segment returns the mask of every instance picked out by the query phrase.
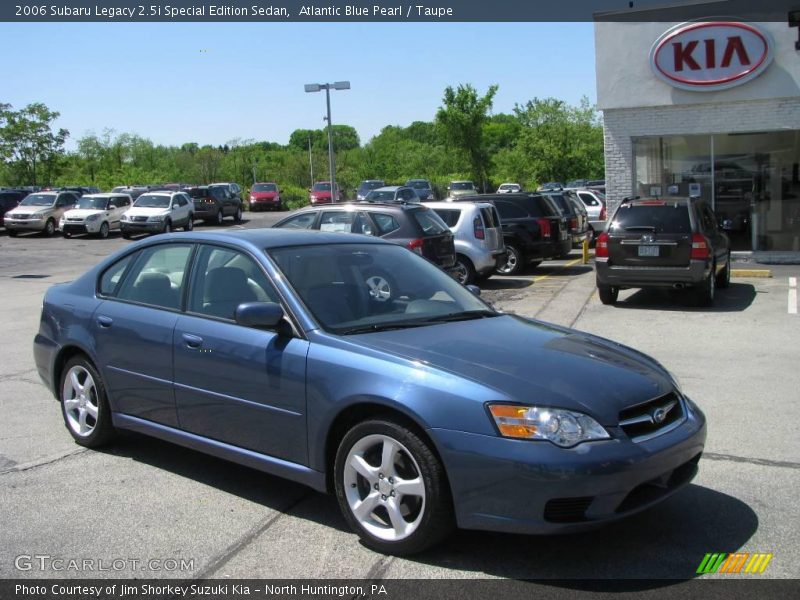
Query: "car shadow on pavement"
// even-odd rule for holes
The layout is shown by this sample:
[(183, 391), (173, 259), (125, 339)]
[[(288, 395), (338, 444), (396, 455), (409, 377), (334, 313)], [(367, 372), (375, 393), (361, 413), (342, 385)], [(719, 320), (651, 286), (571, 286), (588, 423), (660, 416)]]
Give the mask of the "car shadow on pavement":
[(509, 276), (501, 276), (493, 275), (490, 279), (480, 282), (479, 286), (482, 291), (514, 289), (522, 289), (533, 285), (533, 280), (516, 278)]
[(698, 485), (690, 485), (663, 503), (636, 515), (585, 533), (553, 536), (529, 536), (467, 531), (459, 531), (441, 545), (423, 554), (409, 559), (431, 565), (486, 574), (493, 577), (539, 580), (552, 580), (553, 586), (609, 592), (609, 580), (630, 579), (634, 589), (643, 590), (671, 585), (697, 576), (696, 571), (707, 552), (736, 552), (757, 532), (759, 521), (757, 515), (747, 504), (729, 495)]
[[(315, 491), (308, 487), (291, 481), (154, 438), (127, 431), (120, 431), (113, 445), (96, 450), (106, 454), (130, 459), (206, 485), (224, 493), (230, 494), (279, 512), (290, 512), (294, 515), (343, 532), (350, 532), (338, 509), (335, 498)], [(319, 510), (320, 498), (330, 510)]]
[(722, 312), (740, 312), (746, 310), (756, 298), (757, 292), (752, 284), (731, 282), (730, 287), (726, 289), (717, 290), (714, 305), (710, 307), (701, 307), (693, 305), (693, 296), (691, 291), (685, 290), (678, 291), (651, 289), (641, 289), (629, 296), (620, 298), (615, 306), (619, 308), (632, 309), (654, 309), (667, 311)]
[(574, 265), (569, 267), (561, 265), (554, 265), (550, 266), (540, 266), (528, 272), (528, 274), (538, 277), (544, 276), (553, 277), (570, 277), (594, 271), (594, 268), (590, 265)]

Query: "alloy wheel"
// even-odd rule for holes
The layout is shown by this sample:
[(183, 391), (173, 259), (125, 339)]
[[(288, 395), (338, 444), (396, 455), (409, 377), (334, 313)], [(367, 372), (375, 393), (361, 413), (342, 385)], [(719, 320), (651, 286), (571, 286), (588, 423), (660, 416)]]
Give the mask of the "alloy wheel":
[(386, 302), (390, 300), (392, 295), (391, 285), (387, 279), (380, 275), (373, 275), (367, 278), (366, 282), (370, 299), (376, 302)]
[(387, 541), (401, 541), (413, 534), (419, 526), (425, 513), (426, 491), (420, 468), (413, 456), (403, 444), (389, 436), (380, 433), (362, 437), (349, 451), (344, 468), (345, 495), (351, 512), (360, 525), (374, 537)]
[(97, 388), (94, 379), (87, 369), (79, 365), (75, 365), (68, 372), (64, 380), (62, 391), (62, 400), (67, 423), (74, 434), (81, 437), (89, 437), (97, 426), (99, 410), (99, 404)]

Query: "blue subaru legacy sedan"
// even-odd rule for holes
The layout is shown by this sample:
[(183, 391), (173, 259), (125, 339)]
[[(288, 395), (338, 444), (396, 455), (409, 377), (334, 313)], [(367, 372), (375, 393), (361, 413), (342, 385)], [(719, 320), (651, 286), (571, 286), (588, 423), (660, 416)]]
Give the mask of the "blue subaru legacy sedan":
[(415, 553), (441, 540), (454, 527), (511, 532), (544, 533), (577, 530), (629, 515), (663, 500), (695, 477), (706, 436), (705, 417), (658, 362), (632, 349), (595, 336), (496, 311), (425, 259), (395, 244), (364, 236), (293, 230), (265, 229), (234, 232), (170, 234), (132, 244), (70, 283), (53, 286), (46, 294), (34, 352), (39, 374), (60, 403), (66, 427), (77, 443), (92, 448), (111, 441), (117, 429), (134, 430), (334, 493), (347, 521), (367, 545), (383, 553)]

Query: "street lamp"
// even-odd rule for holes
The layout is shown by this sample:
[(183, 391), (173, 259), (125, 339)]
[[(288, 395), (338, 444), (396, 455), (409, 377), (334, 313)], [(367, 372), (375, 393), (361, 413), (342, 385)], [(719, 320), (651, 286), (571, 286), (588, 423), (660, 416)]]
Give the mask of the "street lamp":
[(332, 130), (330, 100), (330, 89), (339, 90), (345, 90), (350, 89), (350, 81), (342, 81), (338, 82), (321, 84), (306, 84), (304, 87), (306, 93), (318, 92), (324, 89), (326, 92), (327, 118), (329, 167), (331, 182), (331, 199), (333, 200), (335, 193), (337, 202), (339, 200), (336, 185), (334, 158), (332, 140)]

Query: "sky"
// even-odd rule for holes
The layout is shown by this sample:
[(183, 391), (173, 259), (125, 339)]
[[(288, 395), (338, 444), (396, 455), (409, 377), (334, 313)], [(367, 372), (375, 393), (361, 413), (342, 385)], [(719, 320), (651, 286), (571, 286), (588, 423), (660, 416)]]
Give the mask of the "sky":
[(351, 90), (331, 92), (332, 123), (353, 125), (364, 144), (388, 124), (406, 126), (417, 120), (432, 121), (447, 86), (470, 83), (482, 93), (492, 84), (499, 85), (492, 112), (507, 112), (535, 97), (555, 97), (575, 105), (583, 95), (596, 102), (594, 36), (592, 22), (569, 23), (293, 23), (271, 24), (229, 23), (2, 23), (0, 33), (4, 42), (3, 88), (0, 99), (18, 109), (32, 102), (41, 102), (61, 114), (56, 125), (70, 130), (69, 149), (77, 139), (91, 132), (101, 134), (105, 128), (141, 135), (158, 144), (179, 145), (186, 142), (219, 145), (238, 138), (286, 144), (293, 130), (325, 128), (325, 93), (304, 93), (303, 84), (349, 80)]

